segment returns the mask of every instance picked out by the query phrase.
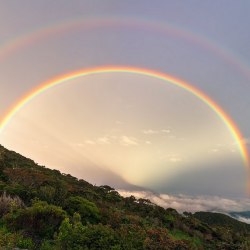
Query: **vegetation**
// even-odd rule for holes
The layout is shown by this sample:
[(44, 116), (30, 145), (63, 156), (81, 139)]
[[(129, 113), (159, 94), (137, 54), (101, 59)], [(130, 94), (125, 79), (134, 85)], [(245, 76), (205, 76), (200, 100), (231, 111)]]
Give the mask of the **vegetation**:
[(250, 224), (247, 224), (236, 220), (231, 217), (224, 214), (218, 213), (200, 212), (196, 212), (194, 215), (196, 218), (210, 225), (220, 225), (228, 228), (242, 233), (250, 231)]
[(63, 174), (56, 170), (52, 170), (38, 165), (33, 161), (0, 146), (0, 249), (9, 249), (18, 248), (22, 249), (63, 250), (97, 249), (110, 250), (122, 250), (139, 249), (143, 250), (184, 249), (250, 249), (250, 226), (244, 223), (239, 222), (225, 215), (201, 212), (193, 214), (189, 213), (180, 214), (172, 208), (165, 209), (152, 203), (145, 199), (136, 199), (132, 196), (125, 198), (121, 197), (118, 192), (108, 186), (94, 186), (84, 180), (80, 180), (68, 174)]

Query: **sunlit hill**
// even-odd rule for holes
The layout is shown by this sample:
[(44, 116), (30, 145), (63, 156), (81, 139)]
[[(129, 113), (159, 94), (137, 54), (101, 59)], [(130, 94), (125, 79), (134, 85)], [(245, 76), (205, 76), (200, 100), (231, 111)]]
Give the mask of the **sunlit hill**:
[(226, 215), (206, 212), (180, 214), (172, 208), (165, 209), (152, 203), (145, 199), (136, 199), (132, 196), (124, 198), (115, 190), (108, 186), (96, 186), (67, 174), (38, 165), (33, 161), (5, 148), (0, 145), (0, 188), (1, 192), (0, 203), (0, 249), (12, 249), (16, 247), (23, 249), (129, 249), (250, 249), (250, 225), (237, 221)]

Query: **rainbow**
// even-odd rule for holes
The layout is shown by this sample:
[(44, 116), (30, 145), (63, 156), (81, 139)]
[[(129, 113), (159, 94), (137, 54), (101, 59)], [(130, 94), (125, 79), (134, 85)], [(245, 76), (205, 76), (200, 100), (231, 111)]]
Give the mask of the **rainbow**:
[(7, 124), (8, 124), (18, 111), (28, 103), (34, 98), (40, 94), (51, 88), (70, 80), (75, 79), (79, 77), (96, 74), (111, 73), (117, 72), (143, 75), (153, 77), (165, 81), (167, 81), (186, 90), (198, 98), (214, 111), (227, 127), (238, 146), (241, 153), (244, 164), (248, 173), (249, 165), (249, 155), (242, 136), (241, 133), (234, 122), (219, 105), (204, 93), (198, 89), (188, 83), (168, 74), (159, 72), (152, 70), (141, 68), (126, 66), (101, 66), (103, 67), (98, 67), (71, 72), (67, 74), (51, 79), (43, 83), (39, 86), (35, 88), (24, 96), (12, 106), (0, 122), (0, 136)]
[(0, 46), (0, 63), (9, 57), (14, 53), (22, 49), (53, 36), (65, 34), (66, 32), (79, 31), (90, 31), (106, 28), (112, 28), (117, 27), (122, 28), (126, 27), (132, 29), (144, 30), (164, 35), (170, 34), (185, 40), (198, 46), (204, 48), (217, 55), (226, 62), (238, 69), (240, 73), (244, 75), (248, 79), (250, 79), (249, 66), (244, 60), (227, 49), (210, 39), (208, 39), (200, 34), (195, 33), (189, 30), (186, 30), (175, 25), (149, 20), (142, 18), (115, 16), (104, 17), (99, 17), (79, 18), (69, 19), (42, 27), (40, 27), (32, 31), (25, 34), (21, 34), (16, 37), (3, 42)]

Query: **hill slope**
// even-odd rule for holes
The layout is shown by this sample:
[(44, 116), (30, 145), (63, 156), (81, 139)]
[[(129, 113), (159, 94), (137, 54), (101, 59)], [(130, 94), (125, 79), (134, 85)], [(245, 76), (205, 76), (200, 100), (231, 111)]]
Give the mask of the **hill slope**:
[(219, 213), (201, 212), (196, 212), (195, 214), (194, 212), (194, 217), (200, 220), (209, 225), (216, 226), (216, 225), (226, 227), (233, 230), (240, 232), (250, 232), (250, 225), (239, 221), (234, 219), (231, 217), (227, 215)]
[[(5, 148), (0, 145), (0, 249), (11, 249), (15, 247), (30, 249), (117, 249), (219, 249), (250, 249), (250, 229), (245, 223), (237, 224), (235, 220), (222, 216), (216, 221), (218, 215), (213, 213), (201, 214), (197, 213), (193, 215), (189, 213), (182, 215), (172, 208), (165, 209), (156, 205), (145, 199), (136, 199), (132, 196), (127, 198), (121, 197), (118, 192), (108, 186), (94, 186), (84, 180), (80, 180), (68, 174), (63, 174), (56, 170), (52, 170), (38, 165), (33, 161)], [(209, 214), (210, 219), (206, 219)]]
[(239, 212), (230, 212), (229, 215), (238, 220), (241, 221), (248, 223), (250, 226), (250, 211), (243, 211)]

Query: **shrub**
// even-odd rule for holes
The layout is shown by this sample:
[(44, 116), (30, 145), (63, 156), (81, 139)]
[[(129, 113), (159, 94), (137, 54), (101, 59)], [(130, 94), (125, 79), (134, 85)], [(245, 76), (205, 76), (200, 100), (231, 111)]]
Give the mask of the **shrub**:
[(41, 238), (45, 237), (46, 238), (53, 238), (54, 232), (57, 231), (61, 223), (66, 216), (66, 212), (59, 207), (52, 205), (48, 205), (46, 202), (36, 201), (32, 206), (27, 208), (18, 210), (14, 213), (8, 214), (4, 217), (4, 221), (6, 222), (7, 226), (13, 230), (22, 230), (30, 235), (37, 236)]
[(54, 243), (54, 241), (50, 240), (49, 240), (45, 240), (41, 243), (40, 250), (54, 250), (58, 249), (58, 247), (57, 249)]
[(6, 194), (6, 192), (4, 192), (0, 197), (0, 215), (1, 217), (6, 214), (10, 212), (14, 211), (19, 208), (23, 208), (24, 206), (24, 204), (22, 200), (17, 196), (15, 196), (11, 197), (11, 196)]
[(5, 228), (1, 228), (0, 231), (0, 249), (11, 250), (16, 247), (24, 249), (32, 249), (34, 248), (34, 244), (31, 238), (24, 237), (24, 236), (17, 232), (12, 233), (10, 232)]
[(83, 226), (81, 222), (81, 218), (79, 214), (75, 213), (73, 218), (73, 222), (71, 223), (68, 218), (65, 218), (60, 227), (57, 239), (57, 242), (59, 249), (82, 250), (92, 249), (93, 250), (111, 250), (120, 249), (120, 244), (118, 243), (118, 239), (115, 234), (114, 230), (107, 226), (101, 225), (103, 224)]
[(79, 213), (82, 219), (82, 222), (85, 224), (89, 222), (90, 223), (95, 223), (99, 222), (100, 218), (100, 214), (99, 210), (96, 206), (95, 203), (89, 201), (79, 196), (75, 196), (73, 197), (69, 197), (66, 201), (65, 210), (71, 215), (72, 215), (76, 212)]

